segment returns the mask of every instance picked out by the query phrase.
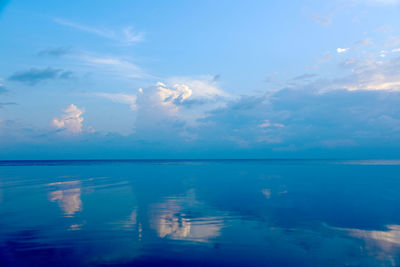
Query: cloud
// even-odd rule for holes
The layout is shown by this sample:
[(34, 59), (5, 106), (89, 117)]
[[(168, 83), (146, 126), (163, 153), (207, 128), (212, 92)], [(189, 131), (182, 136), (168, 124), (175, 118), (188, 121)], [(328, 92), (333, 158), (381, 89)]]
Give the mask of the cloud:
[(171, 87), (173, 88), (168, 88), (164, 83), (158, 82), (157, 84), (158, 94), (161, 104), (166, 105), (174, 104), (178, 104), (182, 103), (186, 100), (192, 95), (192, 91), (188, 85), (182, 84), (176, 84)]
[(352, 236), (362, 239), (366, 242), (368, 246), (374, 247), (374, 252), (377, 252), (376, 247), (384, 251), (390, 251), (396, 247), (400, 247), (400, 225), (387, 225), (385, 230), (367, 230), (352, 228), (334, 228), (334, 229), (347, 232)]
[(104, 75), (112, 75), (116, 77), (130, 78), (155, 78), (148, 74), (137, 65), (127, 60), (114, 57), (102, 57), (97, 56), (83, 55), (76, 58), (80, 61), (85, 65), (92, 67), (97, 69), (97, 73)]
[(7, 91), (4, 85), (1, 83), (2, 79), (0, 77), (0, 94), (1, 94)]
[(43, 50), (38, 53), (39, 56), (48, 56), (59, 57), (70, 54), (72, 52), (71, 48), (65, 47), (59, 47), (57, 48), (50, 48)]
[(332, 14), (323, 15), (315, 13), (311, 13), (310, 16), (311, 20), (312, 20), (317, 23), (323, 26), (330, 26), (332, 22)]
[(318, 75), (316, 74), (309, 74), (305, 73), (307, 74), (300, 75), (293, 78), (292, 80), (297, 81), (308, 80), (318, 77)]
[(205, 123), (196, 128), (199, 142), (207, 143), (212, 139), (214, 144), (226, 145), (231, 142), (239, 147), (256, 150), (263, 148), (277, 152), (284, 148), (284, 145), (303, 151), (316, 148), (326, 149), (355, 148), (362, 146), (369, 146), (372, 139), (375, 145), (384, 143), (388, 144), (400, 139), (400, 107), (396, 104), (400, 99), (400, 93), (392, 91), (363, 91), (349, 91), (338, 88), (330, 91), (320, 93), (318, 85), (314, 89), (311, 84), (303, 87), (289, 88), (278, 91), (270, 95), (244, 96), (237, 100), (230, 102), (224, 107), (212, 111), (206, 118), (201, 120)]
[(351, 73), (345, 77), (334, 79), (324, 86), (331, 87), (333, 86), (345, 88), (352, 91), (357, 90), (388, 90), (386, 91), (400, 90), (400, 57), (393, 57), (386, 60), (376, 60), (368, 58), (364, 59), (356, 59), (352, 58), (345, 61), (340, 65), (345, 69), (350, 69)]
[(280, 123), (272, 123), (268, 120), (264, 120), (263, 123), (262, 123), (258, 126), (261, 128), (278, 127), (284, 127), (284, 125)]
[(48, 80), (61, 79), (69, 79), (71, 76), (72, 72), (61, 70), (63, 69), (56, 69), (49, 67), (41, 69), (36, 68), (32, 68), (26, 71), (18, 72), (15, 73), (11, 75), (8, 79), (12, 81), (16, 81), (24, 83), (28, 85), (33, 86), (40, 82)]
[(84, 110), (80, 109), (76, 106), (73, 104), (69, 105), (64, 111), (64, 114), (59, 118), (54, 118), (52, 122), (53, 126), (57, 128), (69, 133), (77, 134), (82, 132), (82, 123), (84, 119), (83, 119), (82, 115), (84, 112)]
[(348, 51), (350, 49), (348, 48), (338, 48), (336, 49), (337, 53), (344, 53)]
[(185, 214), (184, 210), (187, 203), (196, 201), (190, 193), (189, 195), (182, 198), (170, 198), (166, 202), (160, 203), (156, 206), (155, 212), (152, 212), (151, 225), (157, 232), (158, 236), (161, 238), (166, 238), (176, 240), (186, 240), (194, 242), (209, 242), (216, 237), (220, 235), (221, 228), (223, 227), (223, 220), (219, 217), (201, 217), (197, 216), (194, 218)]
[(66, 217), (71, 217), (77, 212), (82, 210), (81, 191), (81, 186), (79, 181), (67, 181), (63, 182), (60, 182), (47, 184), (47, 186), (56, 187), (56, 190), (51, 191), (48, 196), (49, 201), (54, 202), (58, 202), (59, 205), (63, 212)]
[(365, 3), (375, 5), (383, 5), (383, 6), (387, 5), (391, 6), (389, 5), (396, 5), (400, 4), (400, 1), (398, 0), (365, 0), (367, 1), (364, 0), (360, 1), (357, 2), (361, 3)]
[(54, 21), (59, 24), (65, 26), (70, 27), (82, 31), (86, 32), (105, 38), (119, 42), (122, 45), (126, 45), (128, 46), (144, 40), (143, 33), (138, 33), (134, 32), (132, 27), (128, 27), (124, 28), (120, 31), (116, 31), (107, 29), (101, 29), (83, 25), (78, 23), (73, 22), (63, 19), (59, 18), (55, 18)]
[(199, 99), (200, 98), (207, 99), (211, 99), (217, 97), (229, 97), (229, 94), (221, 90), (218, 86), (219, 75), (215, 76), (203, 75), (205, 76), (193, 77), (172, 77), (167, 80), (168, 84), (173, 84), (173, 86), (179, 86), (183, 85), (188, 87), (191, 91), (191, 97)]
[(0, 102), (0, 108), (1, 108), (8, 105), (17, 105), (17, 103), (13, 102)]
[[(225, 104), (229, 95), (220, 89), (217, 83), (212, 76), (204, 76), (200, 77), (175, 77), (168, 79), (165, 83), (159, 82), (154, 86), (142, 89), (142, 93), (137, 94), (137, 106), (138, 110), (136, 124), (136, 128), (138, 132), (145, 131), (147, 137), (147, 132), (159, 127), (163, 128), (165, 132), (171, 132), (176, 130), (181, 125), (193, 125), (199, 123), (198, 119), (207, 116), (208, 112)], [(187, 137), (192, 137), (195, 135), (188, 134), (183, 127), (179, 133)]]
[(123, 43), (127, 45), (130, 45), (135, 43), (140, 42), (144, 40), (143, 34), (141, 33), (137, 33), (133, 32), (133, 28), (132, 27), (128, 27), (128, 28), (123, 29), (123, 33), (124, 37), (121, 41)]
[(76, 23), (63, 19), (59, 18), (55, 18), (54, 21), (59, 24), (65, 26), (73, 28), (90, 33), (103, 37), (108, 38), (113, 38), (113, 32), (108, 30), (103, 29), (99, 29), (83, 25)]
[(95, 95), (99, 97), (105, 98), (118, 103), (128, 104), (132, 110), (136, 110), (137, 107), (136, 104), (137, 95), (133, 94), (115, 93), (96, 93)]

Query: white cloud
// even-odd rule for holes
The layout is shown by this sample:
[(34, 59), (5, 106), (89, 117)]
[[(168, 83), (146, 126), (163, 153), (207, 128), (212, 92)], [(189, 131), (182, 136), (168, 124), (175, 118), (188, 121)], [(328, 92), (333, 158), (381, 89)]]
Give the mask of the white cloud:
[(116, 77), (122, 77), (131, 79), (132, 78), (152, 78), (152, 76), (145, 73), (140, 67), (133, 63), (127, 60), (113, 57), (102, 57), (85, 55), (77, 57), (78, 60), (82, 61), (85, 65), (93, 67), (98, 69), (98, 73), (106, 75), (112, 75)]
[(338, 48), (336, 49), (337, 53), (344, 53), (348, 51), (350, 49), (348, 48)]
[(84, 113), (84, 110), (80, 109), (76, 106), (72, 104), (69, 106), (64, 110), (64, 114), (59, 118), (54, 118), (52, 122), (52, 123), (56, 128), (65, 130), (65, 131), (76, 134), (82, 132), (82, 123), (84, 119), (80, 116)]
[(59, 18), (55, 18), (54, 21), (59, 24), (65, 26), (80, 30), (86, 32), (90, 33), (109, 39), (116, 41), (124, 45), (131, 45), (135, 43), (140, 42), (144, 40), (142, 33), (137, 33), (133, 32), (133, 28), (129, 27), (125, 28), (120, 31), (116, 31), (107, 29), (101, 29), (88, 26), (73, 22), (63, 19)]
[(114, 35), (112, 31), (103, 29), (99, 29), (83, 25), (76, 23), (63, 19), (59, 18), (55, 18), (54, 21), (59, 24), (65, 26), (77, 29), (83, 31), (98, 35), (99, 36), (107, 38), (113, 38), (113, 34)]
[(344, 66), (351, 67), (351, 74), (346, 77), (332, 81), (331, 84), (345, 88), (351, 91), (358, 90), (386, 90), (391, 91), (400, 89), (400, 85), (399, 58), (389, 58), (386, 60), (381, 59), (377, 60), (368, 58), (364, 60), (359, 60), (353, 59), (345, 62)]
[(225, 92), (219, 89), (218, 85), (213, 76), (205, 75), (206, 76), (192, 77), (172, 77), (167, 80), (168, 84), (181, 85), (187, 86), (192, 92), (192, 98), (200, 98), (209, 99), (217, 97), (227, 97), (230, 95)]
[(95, 95), (99, 97), (105, 98), (118, 103), (128, 104), (132, 110), (136, 110), (137, 106), (136, 105), (137, 96), (133, 94), (115, 93), (96, 93)]
[(137, 136), (138, 135), (145, 139), (149, 137), (149, 133), (156, 131), (163, 131), (164, 135), (159, 138), (165, 138), (179, 128), (178, 132), (174, 133), (175, 137), (179, 136), (183, 140), (196, 139), (196, 135), (192, 134), (185, 130), (185, 127), (196, 127), (203, 123), (199, 120), (206, 117), (207, 113), (219, 107), (223, 107), (228, 100), (228, 94), (219, 89), (217, 81), (211, 76), (200, 76), (195, 78), (191, 77), (174, 77), (158, 83), (154, 86), (142, 89), (137, 95), (137, 104), (136, 123), (135, 127)]
[(168, 86), (163, 83), (159, 82), (155, 85), (157, 85), (158, 93), (157, 93), (160, 98), (161, 103), (164, 104), (172, 104), (176, 102), (182, 103), (186, 100), (192, 95), (192, 91), (187, 85), (183, 84), (176, 84), (169, 88)]
[(261, 128), (276, 127), (281, 128), (286, 127), (282, 124), (278, 123), (272, 123), (268, 120), (263, 120), (265, 121), (258, 126)]
[(143, 41), (143, 34), (141, 33), (137, 33), (133, 32), (132, 26), (127, 28), (123, 29), (123, 34), (125, 38), (124, 37), (123, 43), (129, 45), (134, 43)]

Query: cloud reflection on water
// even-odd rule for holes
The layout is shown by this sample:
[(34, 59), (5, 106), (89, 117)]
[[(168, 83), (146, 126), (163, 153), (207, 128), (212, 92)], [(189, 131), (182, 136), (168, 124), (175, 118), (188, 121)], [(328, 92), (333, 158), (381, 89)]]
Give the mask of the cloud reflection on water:
[(48, 199), (53, 202), (57, 201), (65, 216), (67, 217), (71, 217), (77, 212), (82, 210), (81, 192), (81, 188), (80, 181), (67, 181), (63, 182), (50, 183), (46, 185), (57, 188), (57, 190), (51, 191), (48, 196)]
[(387, 225), (387, 231), (371, 230), (365, 230), (349, 228), (343, 228), (341, 229), (349, 233), (349, 235), (365, 240), (367, 243), (371, 244), (373, 243), (379, 247), (384, 250), (389, 250), (395, 247), (400, 247), (400, 225)]
[[(199, 242), (208, 242), (212, 239), (220, 235), (220, 231), (223, 226), (223, 221), (221, 217), (217, 216), (201, 216), (194, 218), (185, 213), (185, 205), (189, 202), (197, 206), (202, 206), (199, 208), (204, 209), (201, 204), (197, 202), (190, 196), (182, 198), (169, 198), (164, 202), (157, 205), (155, 209), (156, 211), (152, 219), (152, 223), (157, 232), (159, 237), (177, 240), (183, 240)], [(192, 207), (191, 211), (197, 209)]]

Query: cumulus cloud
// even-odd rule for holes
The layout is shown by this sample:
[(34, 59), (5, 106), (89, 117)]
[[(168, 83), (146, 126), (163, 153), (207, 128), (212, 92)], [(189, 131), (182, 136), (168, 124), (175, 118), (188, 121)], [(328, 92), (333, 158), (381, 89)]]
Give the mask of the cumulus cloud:
[(40, 82), (48, 80), (61, 79), (67, 79), (71, 78), (71, 76), (72, 72), (68, 71), (65, 71), (61, 69), (56, 69), (49, 67), (45, 68), (41, 68), (43, 69), (36, 68), (32, 68), (28, 70), (20, 72), (17, 72), (11, 75), (8, 79), (12, 81), (16, 81), (21, 82), (27, 84), (31, 86), (35, 85)]
[(176, 84), (169, 88), (163, 83), (159, 82), (155, 85), (157, 85), (158, 92), (157, 93), (160, 98), (160, 100), (161, 104), (165, 105), (172, 104), (177, 104), (182, 103), (186, 100), (192, 95), (192, 91), (189, 87), (188, 85), (182, 84)]
[(66, 132), (77, 134), (82, 132), (82, 123), (84, 119), (83, 119), (82, 115), (84, 112), (84, 110), (79, 108), (73, 104), (72, 104), (62, 111), (64, 111), (64, 114), (59, 118), (54, 118), (52, 122), (53, 126)]
[(182, 85), (186, 86), (191, 89), (192, 98), (197, 98), (210, 99), (218, 97), (228, 97), (229, 94), (221, 90), (218, 85), (219, 76), (210, 76), (204, 75), (206, 76), (192, 77), (172, 77), (167, 80), (168, 84), (173, 84), (174, 86), (178, 86)]
[[(180, 125), (193, 125), (199, 123), (198, 119), (206, 116), (207, 112), (219, 107), (223, 106), (226, 102), (228, 95), (219, 88), (217, 82), (210, 76), (196, 78), (188, 77), (176, 77), (169, 79), (164, 83), (159, 81), (155, 86), (143, 89), (138, 95), (137, 102), (138, 110), (136, 127), (139, 132), (142, 128), (151, 129), (154, 127), (165, 127), (165, 131), (171, 130)], [(183, 127), (180, 132), (183, 134), (185, 131)], [(185, 136), (194, 136), (186, 133)]]

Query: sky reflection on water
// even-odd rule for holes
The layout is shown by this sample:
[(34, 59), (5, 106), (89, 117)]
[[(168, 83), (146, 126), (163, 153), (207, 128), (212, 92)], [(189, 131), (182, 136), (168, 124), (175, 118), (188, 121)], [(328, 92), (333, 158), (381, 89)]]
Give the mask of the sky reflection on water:
[(400, 253), (400, 198), (398, 194), (400, 187), (400, 166), (391, 162), (378, 164), (348, 164), (335, 161), (300, 162), (228, 161), (203, 161), (202, 164), (183, 164), (179, 162), (141, 163), (99, 163), (83, 164), (11, 164), (0, 167), (0, 266), (58, 265), (65, 266), (101, 265), (105, 264), (135, 266), (157, 265), (210, 266), (224, 265), (238, 266), (398, 266)]

